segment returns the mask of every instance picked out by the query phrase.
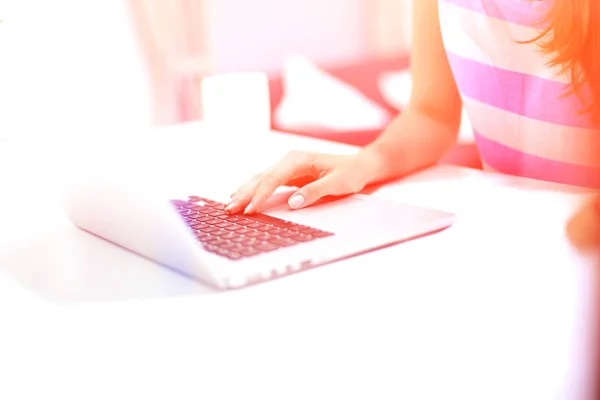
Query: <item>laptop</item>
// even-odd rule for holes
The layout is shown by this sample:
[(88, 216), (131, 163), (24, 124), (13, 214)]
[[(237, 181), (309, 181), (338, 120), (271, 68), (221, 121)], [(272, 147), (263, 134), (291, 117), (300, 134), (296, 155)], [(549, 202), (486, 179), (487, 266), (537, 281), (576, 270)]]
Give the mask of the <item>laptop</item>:
[(134, 180), (107, 176), (102, 179), (95, 179), (87, 176), (69, 187), (65, 193), (65, 209), (70, 221), (79, 228), (162, 265), (221, 289), (235, 289), (295, 273), (445, 229), (456, 220), (453, 214), (365, 195), (357, 195), (325, 200), (305, 209), (290, 211), (286, 201), (291, 192), (284, 190), (275, 193), (266, 205), (266, 212), (254, 215), (233, 215), (226, 212), (223, 203), (196, 193), (166, 197)]

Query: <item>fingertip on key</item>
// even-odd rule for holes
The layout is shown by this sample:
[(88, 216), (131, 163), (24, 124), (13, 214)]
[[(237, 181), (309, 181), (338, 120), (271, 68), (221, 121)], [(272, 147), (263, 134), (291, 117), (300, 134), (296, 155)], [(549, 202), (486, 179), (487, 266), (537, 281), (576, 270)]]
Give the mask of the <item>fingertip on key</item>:
[(238, 211), (239, 211), (240, 205), (239, 207), (239, 202), (238, 202), (234, 200), (230, 200), (225, 206), (225, 211), (229, 213), (234, 213)]
[(245, 208), (244, 213), (245, 214), (251, 214), (255, 212), (255, 208), (252, 202)]

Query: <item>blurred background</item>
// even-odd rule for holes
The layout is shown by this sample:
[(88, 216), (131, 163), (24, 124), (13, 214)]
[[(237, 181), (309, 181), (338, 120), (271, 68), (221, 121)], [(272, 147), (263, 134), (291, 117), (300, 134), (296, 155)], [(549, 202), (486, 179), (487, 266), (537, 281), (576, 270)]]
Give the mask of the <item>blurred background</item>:
[(58, 130), (74, 132), (95, 130), (106, 133), (121, 133), (157, 125), (169, 125), (203, 118), (200, 90), (203, 79), (214, 74), (244, 71), (263, 71), (269, 74), (271, 89), (280, 98), (286, 60), (292, 55), (299, 55), (311, 63), (351, 81), (365, 74), (376, 80), (373, 67), (378, 74), (400, 68), (404, 65), (409, 43), (409, 0), (107, 0), (97, 1), (65, 0), (0, 0), (0, 136), (46, 134)]

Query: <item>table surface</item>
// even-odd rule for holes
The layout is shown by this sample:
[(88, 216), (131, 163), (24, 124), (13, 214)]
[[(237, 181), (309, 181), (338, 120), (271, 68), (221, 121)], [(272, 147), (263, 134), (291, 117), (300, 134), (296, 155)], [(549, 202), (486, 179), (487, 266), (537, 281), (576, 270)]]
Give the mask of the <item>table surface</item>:
[(578, 399), (588, 385), (591, 320), (595, 280), (592, 260), (571, 250), (563, 234), (564, 222), (587, 194), (569, 187), (442, 165), (378, 189), (373, 195), (454, 212), (459, 216), (455, 226), (437, 234), (242, 290), (221, 293), (74, 228), (63, 215), (59, 196), (66, 179), (93, 147), (95, 154), (114, 164), (113, 153), (127, 154), (132, 164), (148, 168), (162, 186), (223, 199), (244, 180), (293, 149), (353, 154), (354, 147), (275, 133), (248, 137), (205, 129), (201, 124), (191, 124), (108, 139), (84, 137), (3, 141), (0, 145), (0, 302), (0, 369), (2, 398), (40, 398), (56, 393), (62, 399), (146, 399), (251, 398), (296, 399), (332, 398), (415, 399)]

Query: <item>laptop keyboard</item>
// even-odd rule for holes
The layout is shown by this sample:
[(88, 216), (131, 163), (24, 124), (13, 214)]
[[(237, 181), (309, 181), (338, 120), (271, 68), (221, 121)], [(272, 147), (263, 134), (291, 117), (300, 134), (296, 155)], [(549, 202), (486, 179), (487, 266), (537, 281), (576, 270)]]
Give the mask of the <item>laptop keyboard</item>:
[(244, 215), (226, 213), (225, 204), (191, 195), (187, 200), (172, 200), (173, 206), (207, 251), (234, 260), (251, 257), (279, 249), (313, 241), (333, 235), (332, 233), (262, 214)]

